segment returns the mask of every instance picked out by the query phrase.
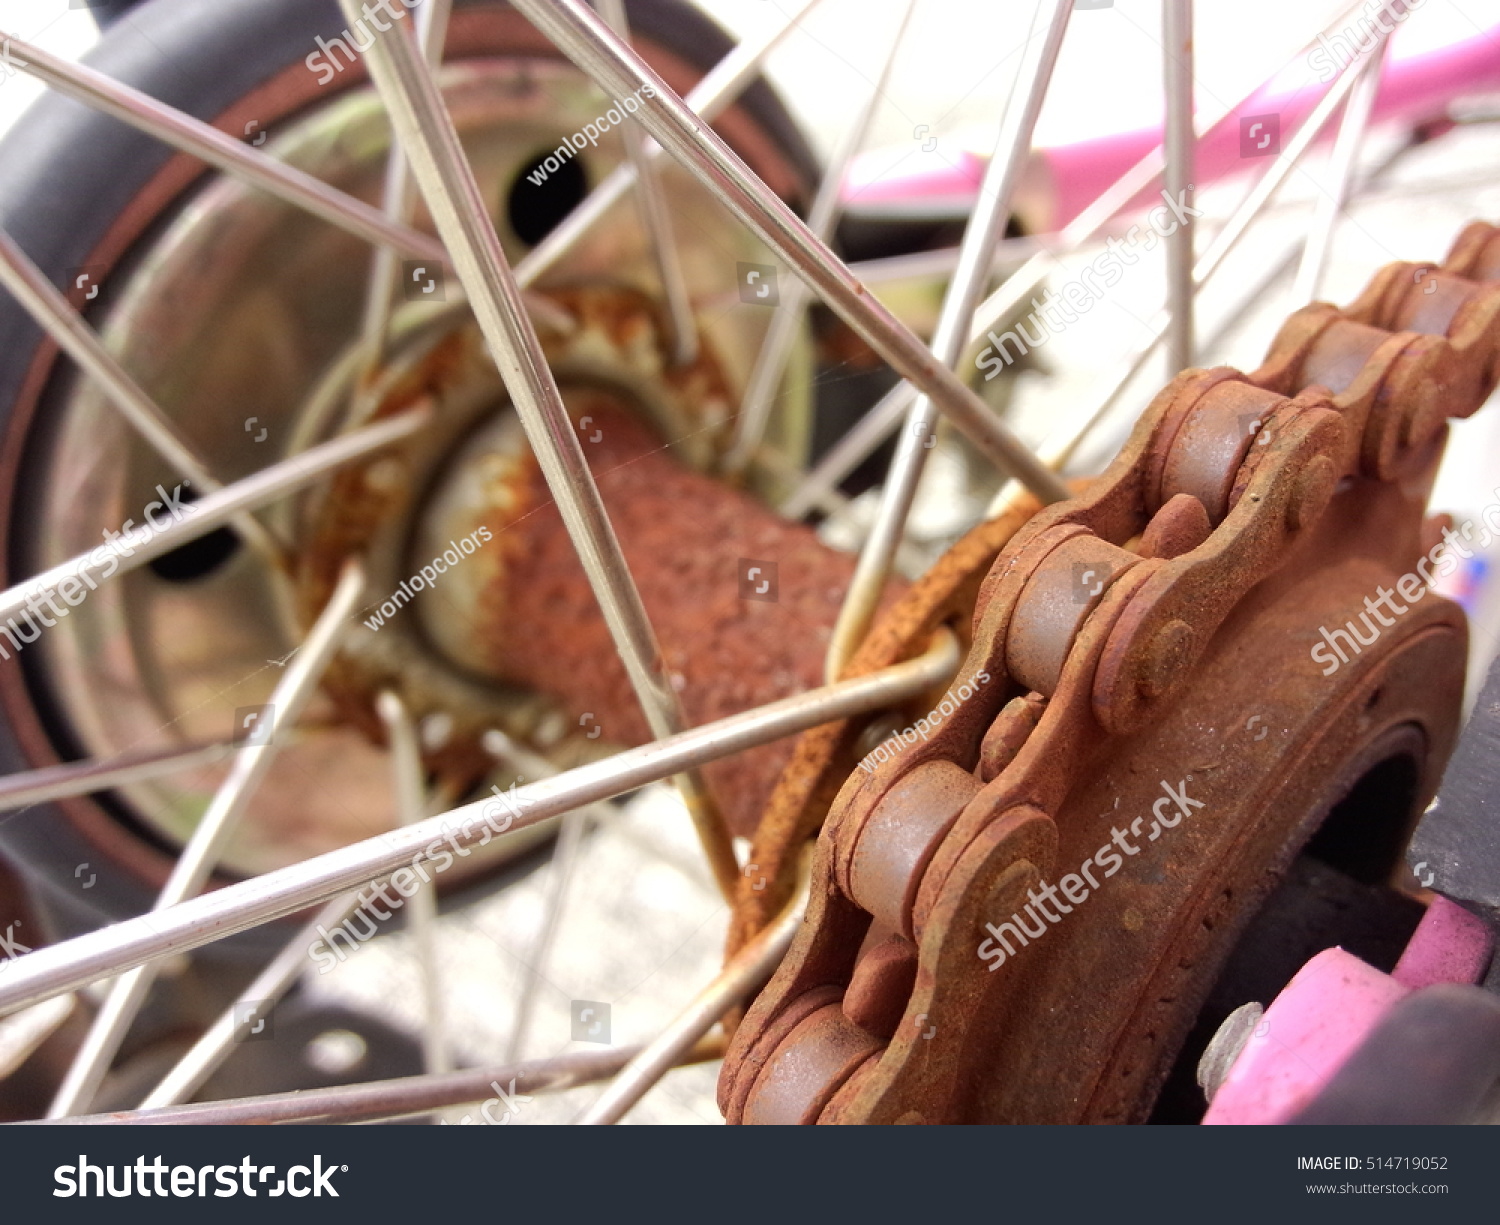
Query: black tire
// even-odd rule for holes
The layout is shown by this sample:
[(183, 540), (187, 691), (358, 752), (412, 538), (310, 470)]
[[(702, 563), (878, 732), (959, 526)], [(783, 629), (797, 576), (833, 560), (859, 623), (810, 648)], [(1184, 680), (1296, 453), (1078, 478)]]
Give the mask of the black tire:
[[(346, 26), (334, 0), (147, 0), (113, 23), (85, 62), (112, 77), (205, 120), (212, 120), (307, 56), (317, 36), (332, 38)], [(56, 285), (64, 285), (69, 272), (88, 263), (110, 227), (168, 162), (173, 153), (152, 138), (57, 94), (41, 98), (0, 144), (0, 223)], [(148, 911), (157, 891), (147, 872), (115, 864), (60, 806), (46, 805), (0, 818), (0, 851), (22, 874), (55, 939)], [(0, 294), (0, 430), (28, 429), (33, 437), (55, 412), (70, 373), (54, 365), (32, 421), (24, 427), (14, 422), (17, 400), (34, 371), (44, 336), (10, 297)], [(734, 45), (721, 28), (682, 0), (629, 0), (634, 33), (705, 71)], [(740, 106), (773, 143), (804, 186), (815, 181), (815, 161), (791, 117), (768, 86), (760, 82), (744, 93)], [(0, 682), (13, 706), (24, 694), (57, 754), (65, 761), (81, 755), (32, 661), (13, 658), (0, 664)], [(0, 707), (0, 773), (30, 770), (11, 707)], [(9, 525), (24, 522), (40, 476), (23, 459), (7, 499)], [(165, 863), (161, 844), (107, 796), (96, 802)], [(257, 955), (273, 946), (275, 932), (259, 928), (213, 947)], [(7, 584), (35, 571), (10, 530), (4, 555)], [(85, 863), (99, 879), (85, 892), (75, 873)], [(457, 0), (457, 8), (500, 7), (498, 0)], [(361, 84), (361, 73), (346, 72), (335, 89)], [(156, 215), (167, 216), (192, 192), (190, 187)], [(88, 801), (70, 801), (75, 816)]]
[(143, 0), (84, 0), (101, 29), (116, 21), (141, 4)]

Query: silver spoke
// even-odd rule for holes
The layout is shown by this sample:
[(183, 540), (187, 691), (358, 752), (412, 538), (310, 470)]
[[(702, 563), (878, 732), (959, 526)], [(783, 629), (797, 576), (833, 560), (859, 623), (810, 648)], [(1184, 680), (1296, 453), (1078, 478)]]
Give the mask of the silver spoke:
[[(734, 103), (742, 92), (757, 79), (764, 60), (822, 0), (799, 0), (782, 23), (761, 36), (742, 42), (709, 71), (685, 97), (685, 102), (705, 124), (711, 123)], [(576, 243), (630, 191), (635, 181), (635, 168), (630, 163), (616, 168), (550, 233), (515, 266), (515, 277), (522, 288), (530, 288), (572, 250)], [(659, 159), (666, 155), (654, 142), (647, 150), (648, 158)]]
[[(952, 246), (851, 262), (847, 265), (850, 271), (869, 288), (885, 284), (915, 280), (937, 280), (949, 278), (958, 265), (960, 247)], [(1029, 256), (1050, 248), (1060, 237), (1056, 234), (1036, 234), (1004, 237), (996, 245), (994, 270), (1011, 261)]]
[(56, 289), (7, 232), (0, 230), (0, 282), (44, 331), (100, 386), (112, 403), (154, 451), (180, 475), (191, 479), (203, 493), (222, 486), (209, 474), (207, 462), (178, 434), (175, 426), (110, 353), (97, 334), (60, 291)]
[(798, 891), (783, 913), (734, 955), (715, 978), (669, 1026), (635, 1055), (600, 1097), (574, 1121), (580, 1125), (604, 1125), (618, 1122), (664, 1074), (682, 1062), (684, 1056), (731, 1008), (768, 979), (786, 953), (806, 911), (809, 877), (805, 871)]
[[(803, 281), (791, 282), (774, 311), (744, 393), (732, 447), (723, 464), (729, 474), (739, 475), (750, 465), (760, 446), (773, 402), (779, 392), (795, 342), (801, 333), (810, 295)], [(871, 124), (884, 95), (915, 6), (915, 0), (908, 0), (874, 87), (828, 163), (808, 214), (807, 224), (812, 233), (825, 244), (832, 242), (840, 212), (842, 187), (850, 164), (863, 146)]]
[[(578, 1051), (546, 1059), (479, 1069), (467, 1069), (440, 1076), (419, 1076), (139, 1111), (122, 1111), (57, 1121), (65, 1125), (268, 1125), (294, 1123), (350, 1123), (399, 1118), (489, 1099), (501, 1090), (528, 1095), (557, 1092), (601, 1081), (617, 1073), (641, 1049), (633, 1046), (596, 1051)], [(682, 1060), (683, 1065), (705, 1062), (723, 1056), (724, 1042), (711, 1038), (696, 1045)]]
[[(405, 34), (377, 34), (368, 53), (370, 67), (434, 220), (450, 251), (482, 331), (558, 507), (653, 734), (670, 735), (687, 726), (678, 696), (665, 673), (660, 648), (574, 429), (456, 133), (431, 76)], [(702, 780), (687, 775), (677, 782), (720, 888), (729, 897), (737, 885), (738, 869), (728, 831)], [(340, 0), (351, 21), (360, 15), (354, 0)]]
[(78, 997), (74, 994), (67, 994), (42, 1003), (0, 1021), (0, 1081), (4, 1080), (22, 1067), (25, 1063), (72, 1015), (78, 1004)]
[(936, 362), (927, 347), (868, 291), (786, 205), (758, 179), (717, 135), (701, 121), (648, 65), (623, 44), (578, 0), (515, 0), (515, 5), (572, 60), (614, 97), (626, 96), (650, 84), (654, 93), (636, 113), (655, 138), (748, 226), (899, 373), (919, 385), (991, 461), (1049, 502), (1066, 496), (1066, 488), (951, 370)]
[(189, 747), (120, 754), (115, 757), (76, 762), (0, 777), (0, 812), (17, 810), (58, 799), (94, 793), (182, 771), (192, 770), (221, 761), (236, 749), (231, 744), (212, 744)]
[(874, 673), (777, 701), (516, 789), (499, 798), (478, 800), (412, 826), (395, 830), (134, 919), (31, 952), (10, 962), (0, 980), (0, 1016), (154, 959), (195, 948), (323, 902), (405, 866), (435, 857), (445, 842), (458, 853), (494, 835), (493, 822), (503, 822), (502, 834), (526, 828), (577, 807), (620, 795), (703, 764), (832, 721), (863, 715), (900, 703), (952, 679), (961, 657), (954, 635), (941, 632), (924, 656)]
[[(1112, 218), (1138, 195), (1157, 181), (1165, 169), (1166, 153), (1164, 146), (1158, 145), (1062, 229), (1061, 249), (1065, 252), (1073, 251), (1098, 235)], [(979, 306), (977, 314), (984, 327), (976, 327), (975, 340), (1024, 301), (1046, 278), (1055, 263), (1051, 253), (1043, 252), (1029, 260)], [(1264, 87), (1262, 83), (1226, 105), (1212, 110), (1206, 108), (1197, 118), (1195, 129), (1200, 139), (1220, 123), (1233, 116), (1240, 106), (1255, 97)], [(1365, 0), (1355, 0), (1327, 25), (1319, 37), (1334, 36), (1361, 12)], [(1291, 59), (1299, 58), (1318, 44), (1316, 39), (1302, 42)]]
[[(1164, 187), (1170, 199), (1183, 202), (1185, 212), (1193, 203), (1195, 146), (1194, 95), (1193, 0), (1163, 0), (1163, 48), (1165, 111), (1163, 148), (1165, 152)], [(1193, 263), (1194, 223), (1191, 214), (1186, 214), (1166, 240), (1168, 301), (1171, 319), (1168, 347), (1169, 372), (1173, 375), (1195, 364)]]
[[(356, 562), (349, 562), (323, 611), (271, 695), (272, 731), (261, 742), (244, 745), (176, 862), (153, 908), (156, 912), (199, 894), (255, 792), (337, 650), (350, 617), (356, 609), (365, 587), (363, 568)], [(63, 1117), (88, 1107), (154, 979), (159, 963), (149, 963), (122, 974), (113, 984), (49, 1109), (49, 1117)]]
[(896, 431), (918, 395), (910, 383), (900, 382), (888, 392), (852, 426), (812, 471), (807, 474), (780, 507), (781, 513), (789, 518), (800, 519), (837, 489), (838, 485), (889, 437)]
[[(1205, 352), (1217, 351), (1251, 311), (1271, 292), (1282, 279), (1299, 267), (1306, 253), (1306, 241), (1289, 242), (1279, 257), (1268, 263), (1264, 274), (1243, 291), (1232, 309), (1221, 318), (1214, 331), (1205, 340)], [(1383, 193), (1373, 190), (1393, 167), (1418, 145), (1420, 138), (1414, 136), (1391, 150), (1365, 173), (1349, 193), (1350, 197), (1357, 196), (1363, 204), (1381, 199)]]
[(0, 619), (26, 613), (65, 580), (79, 580), (92, 588), (115, 575), (127, 573), (230, 522), (240, 513), (260, 507), (313, 483), (343, 465), (368, 456), (423, 429), (431, 419), (430, 407), (414, 408), (307, 450), (220, 490), (189, 506), (186, 516), (163, 527), (145, 525), (122, 528), (115, 541), (79, 555), (0, 592)]
[(1348, 197), (1349, 188), (1367, 127), (1380, 88), (1386, 47), (1382, 45), (1371, 52), (1361, 68), (1348, 98), (1328, 163), (1326, 181), (1317, 197), (1293, 291), (1293, 299), (1300, 304), (1314, 301), (1319, 294), (1335, 227)]
[(445, 255), (441, 244), (429, 236), (391, 221), (379, 210), (299, 170), (278, 161), (219, 130), (88, 67), (62, 59), (23, 41), (0, 33), (10, 49), (7, 61), (58, 91), (204, 161), (227, 174), (242, 179), (366, 241), (402, 252), (406, 257), (441, 261)]
[[(111, 404), (153, 451), (205, 494), (224, 487), (208, 470), (207, 462), (177, 432), (177, 428), (107, 349), (95, 331), (6, 232), (0, 229), (0, 282), (53, 341), (100, 387)], [(236, 514), (233, 529), (269, 562), (280, 562), (284, 551), (261, 522), (248, 514)]]
[[(649, 154), (647, 137), (632, 120), (622, 125), (620, 131), (629, 162), (634, 171), (637, 203), (657, 268), (666, 306), (673, 364), (688, 367), (697, 361), (699, 349), (696, 321), (656, 163)], [(599, 11), (612, 30), (625, 42), (630, 40), (629, 22), (624, 0), (597, 0)]]
[[(65, 1017), (101, 979), (104, 1000), (49, 1109), (49, 1122), (91, 1107), (167, 960), (275, 920), (318, 911), (145, 1098), (141, 1110), (66, 1122), (261, 1123), (409, 1118), (488, 1098), (560, 1090), (613, 1078), (577, 1124), (619, 1123), (672, 1068), (722, 1055), (726, 1039), (709, 1033), (772, 974), (792, 943), (809, 904), (806, 860), (792, 901), (648, 1044), (519, 1063), (590, 823), (615, 813), (608, 800), (659, 780), (676, 782), (721, 893), (733, 900), (742, 881), (727, 825), (701, 775), (703, 765), (838, 719), (869, 717), (951, 680), (963, 652), (951, 631), (938, 631), (924, 655), (865, 677), (839, 681), (870, 627), (900, 550), (942, 418), (966, 436), (1003, 476), (990, 516), (1033, 496), (1045, 504), (1070, 496), (1060, 473), (1089, 433), (1117, 410), (1161, 349), (1173, 374), (1197, 359), (1196, 297), (1263, 215), (1329, 123), (1344, 110), (1301, 250), (1294, 291), (1300, 305), (1317, 294), (1349, 198), (1380, 84), (1386, 36), (1344, 70), (1196, 258), (1191, 206), (1198, 135), (1233, 115), (1240, 102), (1194, 121), (1193, 0), (1162, 0), (1163, 142), (1060, 231), (1008, 246), (1003, 234), (1075, 0), (1037, 0), (994, 148), (960, 248), (869, 271), (876, 281), (953, 263), (930, 349), (830, 249), (848, 164), (863, 145), (916, 4), (908, 0), (879, 81), (840, 140), (803, 222), (709, 126), (758, 75), (767, 55), (821, 0), (785, 0), (795, 13), (772, 32), (744, 42), (680, 99), (633, 49), (625, 0), (509, 0), (610, 98), (641, 101), (620, 133), (625, 160), (512, 269), (436, 81), (453, 0), (425, 0), (411, 25), (370, 26), (368, 3), (339, 0), (339, 9), (371, 38), (363, 62), (391, 120), (380, 210), (150, 97), (21, 41), (8, 41), (6, 60), (60, 91), (373, 244), (359, 335), (339, 368), (353, 378), (353, 419), (366, 420), (407, 319), (395, 310), (401, 257), (443, 263), (455, 276), (566, 527), (654, 741), (565, 772), (495, 731), (483, 747), (526, 772), (509, 790), (461, 804), (457, 787), (428, 796), (420, 738), (407, 705), (380, 681), (375, 708), (385, 728), (399, 828), (205, 894), (206, 883), (340, 646), (366, 585), (362, 562), (353, 559), (274, 692), (275, 741), (131, 753), (0, 778), (0, 811), (108, 789), (232, 756), (232, 763), (149, 912), (6, 961), (0, 980), (0, 1018)], [(670, 155), (790, 269), (750, 371), (722, 471), (733, 478), (792, 465), (761, 445), (812, 301), (819, 298), (893, 368), (899, 380), (810, 473), (791, 472), (783, 514), (850, 506), (837, 484), (894, 433), (895, 453), (827, 650), (823, 687), (693, 728), (536, 330), (571, 317), (530, 293), (599, 222), (638, 221), (662, 287), (664, 357), (679, 367), (699, 359), (697, 322), (661, 174)], [(411, 866), (427, 884), (412, 896), (412, 947), (423, 998), (423, 1077), (186, 1106), (234, 1050), (250, 1004), (269, 1006), (295, 988), (319, 928), (340, 924), (363, 900), (366, 886)], [(436, 410), (428, 401), (223, 487), (192, 444), (15, 242), (0, 230), (0, 282), (163, 462), (192, 482), (194, 504), (158, 489), (172, 518), (104, 534), (109, 542), (0, 592), (0, 616), (52, 626), (56, 589), (125, 574), (227, 525), (268, 558), (286, 562), (288, 548), (251, 512), (424, 429)], [(1160, 187), (1180, 222), (1165, 242), (1165, 293), (1124, 362), (1033, 451), (972, 387), (974, 347), (994, 327), (1048, 280), (1061, 255), (1102, 237), (1126, 207)], [(455, 1071), (437, 957), (436, 874), (497, 835), (559, 835), (501, 1067)], [(1002, 246), (1026, 262), (986, 299)], [(419, 198), (439, 238), (413, 228)], [(352, 398), (343, 382), (328, 403)]]
[[(1303, 157), (1362, 73), (1358, 63), (1347, 67), (1284, 148), (1280, 156), (1256, 182), (1194, 266), (1194, 294), (1212, 278)], [(1065, 464), (1092, 428), (1107, 416), (1167, 335), (1171, 313), (1163, 306), (1151, 317), (1145, 338), (1128, 353), (1119, 372), (1110, 382), (1099, 400), (1047, 440), (1040, 449), (1045, 460), (1057, 468)], [(1020, 490), (1011, 482), (998, 493), (990, 509), (991, 517), (1016, 504)]]
[[(974, 312), (986, 288), (996, 246), (1010, 218), (1012, 200), (1071, 15), (1073, 0), (1037, 0), (1015, 81), (1000, 124), (997, 141), (961, 244), (959, 264), (946, 292), (934, 335), (933, 357), (951, 372), (961, 360), (974, 320)], [(931, 396), (920, 395), (907, 413), (873, 524), (861, 552), (828, 647), (824, 677), (836, 680), (868, 632), (902, 538), (937, 426), (937, 408)], [(1047, 469), (1051, 487), (1061, 487), (1056, 476)], [(1025, 481), (1034, 493), (1039, 488)]]
[[(448, 1044), (441, 979), (438, 972), (436, 937), (437, 910), (435, 884), (418, 882), (415, 893), (408, 898), (413, 948), (422, 987), (424, 1014), (423, 1045), (424, 1070), (431, 1075), (451, 1071), (453, 1066)], [(377, 710), (386, 728), (398, 819), (402, 826), (412, 826), (427, 816), (422, 762), (416, 729), (405, 703), (389, 689), (377, 698)]]
[[(366, 291), (362, 330), (366, 379), (384, 360), (389, 323), (400, 269), (398, 254), (387, 246), (378, 246), (372, 254), (370, 276)], [(393, 135), (387, 159), (382, 190), (382, 212), (394, 223), (409, 226), (417, 197), (404, 154)], [(441, 63), (453, 0), (428, 0), (417, 12), (416, 27), (419, 43), (430, 66), (436, 69)]]
[[(210, 472), (206, 463), (180, 435), (172, 422), (111, 354), (94, 330), (5, 231), (0, 229), (0, 282), (49, 336), (99, 385), (105, 396), (149, 446), (180, 475), (190, 480), (201, 495), (224, 487)], [(237, 532), (269, 561), (278, 561), (284, 552), (265, 527), (248, 514), (240, 514), (232, 521)]]
[(322, 937), (320, 931), (338, 926), (360, 905), (359, 893), (349, 893), (327, 904), (306, 927), (300, 930), (213, 1023), (140, 1104), (143, 1111), (182, 1103), (199, 1090), (234, 1050), (235, 1043), (253, 1013), (257, 1020), (296, 984), (308, 964), (308, 948)]
[[(1112, 218), (1160, 177), (1165, 165), (1165, 148), (1156, 146), (1061, 230), (1054, 243), (1033, 255), (978, 306), (968, 341), (977, 343), (1042, 284), (1054, 266), (1057, 255), (1072, 253), (1097, 238)], [(816, 505), (896, 430), (917, 392), (906, 382), (890, 391), (800, 483), (780, 509), (788, 517), (800, 518)], [(1227, 105), (1201, 113), (1196, 128), (1200, 138), (1231, 115), (1265, 86), (1258, 85)], [(1354, 0), (1324, 29), (1323, 36), (1330, 36), (1343, 29), (1360, 10), (1364, 0)], [(1301, 44), (1299, 55), (1317, 44), (1311, 41)]]
[[(1304, 157), (1362, 75), (1365, 61), (1356, 61), (1344, 70), (1283, 149), (1275, 161), (1257, 181), (1194, 267), (1195, 288), (1200, 291), (1205, 280), (1216, 272), (1253, 222), (1266, 207)], [(1386, 36), (1382, 34), (1369, 54), (1376, 57), (1383, 52)]]
[[(525, 1045), (539, 990), (561, 923), (568, 891), (590, 818), (604, 824), (612, 815), (607, 804), (600, 803), (573, 810), (564, 815), (549, 867), (549, 876), (541, 926), (524, 961), (522, 987), (505, 1053), (507, 1063), (518, 1059)], [(559, 772), (546, 760), (517, 744), (497, 728), (485, 733), (484, 747), (492, 754), (533, 778), (555, 777)]]

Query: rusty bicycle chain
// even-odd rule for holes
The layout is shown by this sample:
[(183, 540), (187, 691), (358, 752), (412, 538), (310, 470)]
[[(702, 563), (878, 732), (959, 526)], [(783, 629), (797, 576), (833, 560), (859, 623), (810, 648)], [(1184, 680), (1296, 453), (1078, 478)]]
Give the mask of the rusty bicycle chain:
[[(924, 1105), (943, 1100), (976, 1054), (964, 1041), (992, 986), (976, 957), (984, 916), (1015, 910), (1052, 872), (1059, 837), (1054, 818), (1088, 749), (1146, 726), (1179, 694), (1210, 639), (1249, 591), (1280, 565), (1292, 541), (1319, 519), (1340, 482), (1352, 476), (1397, 483), (1443, 446), (1447, 420), (1474, 413), (1500, 378), (1500, 229), (1476, 222), (1460, 235), (1443, 265), (1392, 263), (1345, 309), (1315, 302), (1287, 319), (1259, 370), (1247, 374), (1225, 367), (1185, 371), (1154, 398), (1111, 467), (1071, 500), (977, 529), (878, 628), (856, 666), (875, 666), (913, 648), (984, 577), (973, 606), (972, 646), (930, 735), (892, 738), (900, 751), (866, 758), (837, 792), (817, 844), (808, 914), (786, 960), (736, 1032), (720, 1080), (720, 1104), (729, 1122), (931, 1122)], [(852, 728), (810, 733), (778, 791), (754, 853), (774, 878), (744, 882), (730, 944), (740, 944), (768, 919), (785, 888), (775, 873), (790, 843), (810, 837), (836, 762), (847, 761)]]

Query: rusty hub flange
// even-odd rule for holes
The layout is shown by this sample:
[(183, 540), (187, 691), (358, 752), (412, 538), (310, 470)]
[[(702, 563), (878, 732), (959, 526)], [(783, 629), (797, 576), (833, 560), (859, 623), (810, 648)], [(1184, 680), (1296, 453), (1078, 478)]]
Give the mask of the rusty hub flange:
[[(1386, 270), (1347, 312), (1320, 303), (1292, 316), (1259, 371), (1188, 370), (1154, 400), (1114, 464), (1079, 496), (1041, 511), (1010, 537), (976, 597), (972, 648), (958, 679), (977, 690), (924, 744), (850, 774), (819, 838), (810, 910), (786, 960), (736, 1033), (721, 1079), (720, 1102), (729, 1121), (1099, 1121), (1143, 1119), (1222, 961), (1285, 865), (1362, 773), (1394, 755), (1412, 759), (1418, 779), (1415, 812), (1432, 792), (1455, 735), (1467, 637), (1462, 612), (1442, 598), (1408, 594), (1396, 618), (1378, 612), (1427, 547), (1422, 515), (1451, 417), (1469, 416), (1494, 387), (1500, 343), (1500, 286), (1470, 277), (1500, 278), (1500, 230), (1479, 225), (1466, 231), (1441, 269), (1409, 264)], [(778, 1025), (804, 999), (818, 1000), (819, 1025)], [(758, 1086), (765, 1067), (800, 1069), (763, 1097)], [(1362, 626), (1352, 658), (1323, 629)], [(850, 1025), (878, 1044), (857, 1060)], [(742, 912), (735, 939), (755, 930)], [(786, 779), (777, 795), (807, 791)], [(829, 993), (844, 1001), (836, 1025)]]
[[(434, 426), (416, 446), (343, 471), (302, 524), (300, 591), (308, 615), (325, 602), (342, 558), (357, 549), (387, 561), (370, 580), (375, 603), (452, 541), (482, 530), (486, 544), (376, 632), (357, 627), (327, 682), (345, 717), (379, 740), (373, 697), (384, 687), (397, 688), (416, 715), (442, 714), (453, 724), (445, 745), (427, 751), (428, 767), (464, 786), (494, 765), (480, 745), (483, 731), (496, 725), (567, 767), (649, 739), (648, 728), (564, 524), (475, 328), (464, 324), (442, 339), (384, 397), (379, 416), (426, 397), (439, 408)], [(854, 559), (821, 545), (810, 528), (781, 519), (750, 495), (708, 475), (729, 439), (731, 393), (707, 343), (693, 367), (667, 366), (652, 305), (633, 291), (593, 288), (548, 294), (572, 321), (568, 329), (541, 328), (541, 337), (615, 530), (692, 723), (707, 722), (815, 687)], [(709, 765), (705, 776), (734, 833), (749, 835), (792, 751), (783, 741)], [(895, 579), (886, 598), (896, 599), (906, 584)]]

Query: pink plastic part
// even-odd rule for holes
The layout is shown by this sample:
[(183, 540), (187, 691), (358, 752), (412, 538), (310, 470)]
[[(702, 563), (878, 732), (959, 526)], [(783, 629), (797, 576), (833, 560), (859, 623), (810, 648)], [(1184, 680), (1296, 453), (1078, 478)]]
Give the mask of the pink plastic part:
[[(1459, 95), (1480, 93), (1500, 85), (1500, 56), (1497, 52), (1497, 30), (1488, 30), (1470, 39), (1405, 59), (1399, 56), (1399, 30), (1383, 74), (1372, 121), (1398, 121), (1411, 125), (1443, 118), (1450, 103)], [(1160, 128), (1123, 132), (1042, 151), (1052, 184), (1053, 211), (1046, 229), (1061, 229), (1124, 173), (1161, 142)], [(1240, 117), (1278, 115), (1281, 141), (1287, 140), (1322, 97), (1325, 86), (1315, 82), (1288, 91), (1280, 81), (1270, 82), (1200, 140), (1195, 153), (1195, 175), (1200, 186), (1255, 166), (1255, 162), (1241, 157)], [(1331, 142), (1338, 124), (1325, 127), (1322, 140)], [(1137, 206), (1149, 199), (1143, 194)]]
[(1477, 983), (1488, 967), (1494, 950), (1493, 938), (1487, 925), (1462, 907), (1439, 895), (1433, 900), (1392, 973), (1392, 977), (1410, 991), (1441, 983)]
[(916, 205), (926, 208), (936, 208), (946, 204), (967, 208), (979, 191), (986, 168), (985, 160), (971, 152), (928, 151), (898, 148), (876, 149), (856, 157), (850, 166), (841, 190), (845, 207), (861, 207)]
[(1439, 894), (1432, 901), (1390, 977), (1341, 949), (1329, 949), (1312, 958), (1279, 994), (1234, 1063), (1204, 1117), (1203, 1124), (1274, 1124), (1288, 1121), (1314, 1098), (1392, 1007), (1413, 991), (1441, 983), (1476, 983), (1485, 972), (1495, 949), (1492, 934), (1482, 921)]
[[(1454, 98), (1500, 88), (1500, 26), (1422, 54), (1402, 56), (1403, 26), (1393, 37), (1373, 117), (1375, 121), (1399, 121), (1410, 126), (1443, 118)], [(1062, 228), (1162, 140), (1160, 126), (1122, 132), (1105, 131), (1087, 140), (1037, 151), (1027, 172), (1024, 211), (1028, 226), (1037, 232)], [(906, 146), (876, 150), (857, 158), (843, 187), (844, 204), (908, 211), (972, 203), (982, 177), (985, 160), (971, 153)], [(1283, 71), (1200, 140), (1194, 156), (1197, 186), (1255, 168), (1255, 162), (1241, 156), (1241, 118), (1276, 115), (1282, 142), (1287, 140), (1320, 99), (1326, 87), (1304, 62), (1302, 81)], [(1133, 203), (1143, 208), (1155, 192), (1146, 192)], [(1332, 141), (1336, 122), (1324, 129), (1323, 142)], [(1108, 122), (1109, 109), (1103, 106), (1099, 114)]]
[(1267, 1124), (1284, 1122), (1308, 1104), (1393, 1005), (1409, 993), (1404, 986), (1342, 949), (1328, 949), (1311, 959), (1281, 992), (1265, 1014), (1220, 1087), (1204, 1117), (1203, 1124)]

